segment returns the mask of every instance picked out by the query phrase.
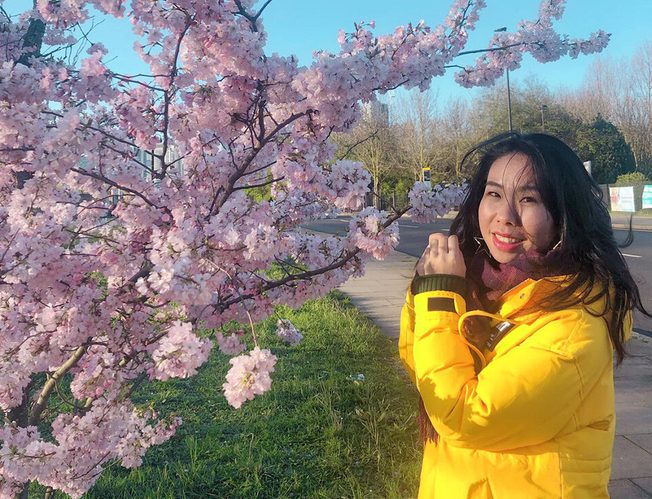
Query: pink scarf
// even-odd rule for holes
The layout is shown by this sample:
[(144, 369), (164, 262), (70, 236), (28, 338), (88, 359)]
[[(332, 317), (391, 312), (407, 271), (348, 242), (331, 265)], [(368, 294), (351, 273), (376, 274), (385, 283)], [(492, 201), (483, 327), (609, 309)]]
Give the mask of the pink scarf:
[[(472, 291), (469, 295), (471, 308), (481, 308), (490, 310), (495, 308), (496, 302), (504, 293), (528, 279), (539, 279), (572, 273), (567, 265), (562, 261), (561, 252), (556, 249), (543, 254), (535, 250), (522, 254), (507, 264), (500, 264), (490, 257), (486, 249), (477, 253), (473, 258), (467, 273), (469, 285)], [(479, 298), (481, 303), (477, 303), (475, 296)]]

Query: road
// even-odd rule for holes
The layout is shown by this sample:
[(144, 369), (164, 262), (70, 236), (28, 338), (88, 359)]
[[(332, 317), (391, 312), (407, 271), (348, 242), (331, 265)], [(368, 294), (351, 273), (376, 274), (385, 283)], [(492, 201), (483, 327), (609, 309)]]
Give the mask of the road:
[[(644, 306), (652, 313), (652, 231), (646, 230), (634, 230), (634, 242), (622, 251), (633, 275), (639, 287)], [(426, 246), (428, 235), (433, 232), (449, 231), (451, 219), (442, 219), (430, 224), (417, 224), (409, 220), (399, 220), (400, 240), (397, 250), (416, 257), (420, 256)], [(341, 217), (337, 219), (321, 220), (310, 224), (306, 227), (312, 230), (343, 235), (348, 227), (348, 217)], [(635, 331), (652, 337), (652, 319), (637, 312), (635, 316), (634, 327)], [(627, 235), (627, 230), (615, 230), (616, 241), (624, 241)]]

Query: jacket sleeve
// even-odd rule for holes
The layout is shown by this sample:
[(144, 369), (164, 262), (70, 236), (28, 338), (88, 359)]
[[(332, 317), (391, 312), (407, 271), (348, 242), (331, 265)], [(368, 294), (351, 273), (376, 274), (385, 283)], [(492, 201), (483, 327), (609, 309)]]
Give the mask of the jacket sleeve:
[(414, 368), (413, 346), (414, 338), (414, 327), (415, 323), (414, 310), (414, 302), (412, 293), (408, 291), (405, 304), (402, 307), (400, 319), (400, 333), (398, 343), (399, 355), (413, 383), (416, 383)]
[(466, 290), (466, 283), (464, 279), (456, 276), (444, 275), (440, 275), (419, 276), (415, 276), (407, 293), (405, 303), (401, 311), (400, 324), (400, 332), (398, 344), (399, 355), (412, 381), (416, 383), (414, 368), (414, 339), (415, 321), (414, 294), (427, 290), (437, 289), (446, 290), (452, 289), (456, 291), (456, 296), (462, 296)]
[(415, 322), (413, 348), (416, 383), (430, 418), (437, 432), (452, 445), (495, 451), (502, 451), (549, 441), (568, 423), (582, 400), (595, 384), (612, 358), (605, 321), (578, 309), (550, 313), (539, 323), (538, 330), (522, 343), (490, 362), (476, 377), (472, 355), (458, 332), (459, 312), (435, 310), (431, 305), (434, 299), (462, 300), (460, 296), (446, 291), (432, 291), (417, 294), (414, 298)]

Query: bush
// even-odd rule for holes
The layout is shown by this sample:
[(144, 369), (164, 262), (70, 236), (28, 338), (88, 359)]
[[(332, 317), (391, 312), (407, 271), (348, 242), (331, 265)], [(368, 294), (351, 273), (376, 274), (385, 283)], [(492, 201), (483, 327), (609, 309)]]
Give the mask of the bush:
[(644, 173), (640, 172), (633, 172), (624, 174), (618, 176), (615, 183), (616, 186), (637, 185), (649, 183), (650, 181)]

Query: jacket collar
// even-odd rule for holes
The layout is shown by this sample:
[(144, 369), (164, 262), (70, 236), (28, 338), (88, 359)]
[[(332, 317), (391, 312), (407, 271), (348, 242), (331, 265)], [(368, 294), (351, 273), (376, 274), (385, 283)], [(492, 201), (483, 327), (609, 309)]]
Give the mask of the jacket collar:
[(568, 282), (568, 276), (556, 276), (536, 280), (532, 279), (527, 279), (518, 285), (512, 288), (503, 294), (498, 301), (498, 315), (507, 318), (513, 316), (534, 300), (542, 300), (547, 298), (556, 292)]

